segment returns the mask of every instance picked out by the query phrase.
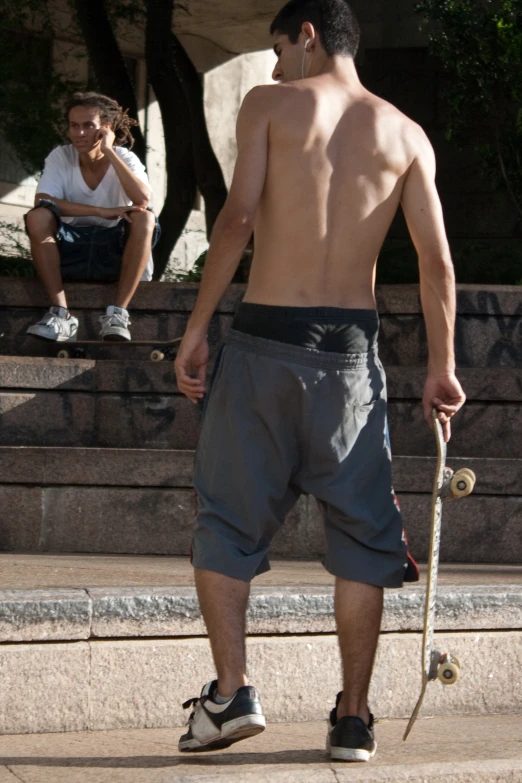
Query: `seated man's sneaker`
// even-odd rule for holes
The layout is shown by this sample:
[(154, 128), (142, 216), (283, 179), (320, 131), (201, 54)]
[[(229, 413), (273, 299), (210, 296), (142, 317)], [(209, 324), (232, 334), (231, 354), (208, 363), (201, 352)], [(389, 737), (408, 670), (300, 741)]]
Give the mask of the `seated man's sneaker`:
[(108, 306), (105, 315), (100, 316), (99, 320), (101, 325), (100, 337), (104, 340), (111, 341), (116, 341), (131, 340), (131, 334), (129, 330), (130, 320), (128, 310), (115, 306)]
[(67, 309), (59, 306), (53, 306), (40, 321), (27, 329), (27, 333), (41, 338), (60, 342), (71, 341), (75, 341), (77, 335), (79, 320), (68, 313)]
[(328, 720), (327, 749), (333, 761), (359, 762), (368, 761), (375, 755), (377, 745), (374, 738), (374, 718), (370, 712), (370, 721), (368, 725), (359, 717), (347, 716), (337, 720), (337, 709), (343, 693), (339, 693), (337, 697), (336, 706), (331, 712)]
[(204, 685), (200, 697), (191, 699), (183, 704), (184, 710), (194, 705), (194, 710), (189, 718), (188, 731), (179, 739), (179, 750), (196, 752), (216, 750), (226, 748), (236, 742), (261, 733), (266, 726), (258, 693), (252, 686), (244, 686), (238, 689), (232, 698), (224, 704), (217, 703), (214, 698), (217, 691), (217, 679)]

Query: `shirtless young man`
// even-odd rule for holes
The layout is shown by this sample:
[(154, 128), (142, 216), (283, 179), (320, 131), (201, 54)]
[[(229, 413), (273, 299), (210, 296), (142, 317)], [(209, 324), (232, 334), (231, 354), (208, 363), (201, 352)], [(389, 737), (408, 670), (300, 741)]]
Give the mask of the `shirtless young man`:
[(453, 270), (436, 186), (434, 153), (423, 129), (360, 84), (354, 63), (359, 37), (358, 25), (345, 0), (291, 0), (272, 23), (277, 61), (273, 76), (280, 85), (257, 87), (246, 96), (237, 121), (238, 159), (228, 200), (215, 226), (199, 295), (175, 364), (179, 388), (195, 403), (206, 394), (207, 332), (211, 316), (229, 284), (253, 228), (255, 232), (255, 252), (248, 288), (225, 342), (208, 400), (196, 458), (195, 485), (200, 501), (193, 546), (196, 586), (219, 678), (203, 687), (179, 750), (195, 751), (222, 747), (263, 730), (265, 723), (257, 691), (246, 683), (245, 615), (252, 576), (268, 569), (268, 544), (302, 491), (316, 496), (324, 514), (327, 546), (324, 565), (335, 578), (335, 613), (343, 666), (343, 688), (329, 716), (329, 746), (333, 760), (369, 760), (376, 749), (367, 697), (380, 627), (384, 587), (399, 587), (403, 582), (406, 557), (400, 513), (393, 503), (390, 452), (386, 434), (386, 392), (384, 372), (377, 354), (378, 319), (374, 291), (376, 258), (400, 203), (419, 257), (421, 295), (429, 346), (429, 364), (422, 406), (428, 423), (435, 406), (448, 441), (451, 418), (466, 400), (455, 374), (454, 348), (455, 290)]

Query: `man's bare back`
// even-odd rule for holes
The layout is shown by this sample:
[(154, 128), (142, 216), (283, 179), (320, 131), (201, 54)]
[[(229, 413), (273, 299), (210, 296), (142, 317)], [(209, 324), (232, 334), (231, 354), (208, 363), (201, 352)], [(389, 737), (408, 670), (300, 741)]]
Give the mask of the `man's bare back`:
[[(209, 354), (206, 334), (211, 317), (234, 273), (253, 229), (254, 233), (254, 257), (244, 302), (268, 305), (376, 309), (374, 287), (378, 254), (400, 204), (419, 261), (420, 293), (428, 338), (429, 362), (423, 400), (425, 420), (432, 425), (432, 408), (437, 406), (447, 441), (450, 436), (450, 419), (466, 399), (455, 376), (453, 333), (455, 317), (454, 274), (435, 177), (435, 155), (424, 130), (390, 104), (366, 90), (360, 82), (352, 56), (328, 56), (312, 23), (304, 21), (295, 41), (275, 26), (274, 49), (277, 59), (273, 77), (280, 85), (255, 87), (244, 99), (237, 121), (238, 155), (228, 199), (215, 225), (199, 296), (178, 354), (176, 370), (180, 390), (195, 401), (204, 397), (206, 368)], [(344, 1), (330, 0), (332, 31), (347, 7)]]
[(245, 301), (276, 305), (375, 308), (374, 286), (377, 257), (400, 202), (407, 173), (415, 156), (415, 140), (420, 135), (417, 126), (394, 107), (357, 84), (350, 87), (329, 73), (297, 82), (264, 88), (269, 109), (268, 157), (266, 178), (255, 221), (255, 252)]

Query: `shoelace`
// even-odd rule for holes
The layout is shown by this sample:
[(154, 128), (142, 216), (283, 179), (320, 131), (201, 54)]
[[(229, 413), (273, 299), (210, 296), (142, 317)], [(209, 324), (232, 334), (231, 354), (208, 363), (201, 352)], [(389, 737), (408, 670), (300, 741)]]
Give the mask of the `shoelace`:
[[(200, 700), (199, 696), (188, 700), (183, 703), (182, 706), (183, 709), (188, 709), (193, 706), (197, 705), (197, 704)], [(188, 722), (189, 725), (193, 720), (195, 716), (195, 710), (193, 710), (189, 717)]]
[(57, 315), (52, 313), (47, 313), (39, 323), (43, 325), (56, 327), (60, 335), (64, 330), (63, 322), (66, 320)]
[(100, 316), (100, 320), (105, 324), (110, 324), (113, 322), (117, 322), (113, 325), (122, 326), (126, 328), (131, 325), (131, 320), (119, 314), (115, 313), (111, 315), (104, 314)]

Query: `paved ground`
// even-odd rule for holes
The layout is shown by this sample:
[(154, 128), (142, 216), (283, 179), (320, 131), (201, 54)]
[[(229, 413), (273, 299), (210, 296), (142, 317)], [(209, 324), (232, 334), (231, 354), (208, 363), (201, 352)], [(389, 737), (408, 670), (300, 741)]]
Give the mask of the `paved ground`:
[[(100, 555), (78, 554), (9, 554), (0, 554), (0, 589), (41, 589), (50, 587), (77, 588), (144, 586), (148, 587), (187, 586), (193, 585), (193, 572), (187, 557)], [(522, 584), (522, 566), (510, 565), (492, 565), (442, 564), (441, 569), (440, 584), (491, 584)], [(257, 586), (274, 585), (281, 586), (330, 585), (334, 581), (318, 562), (286, 561), (273, 560), (272, 571), (257, 578), (253, 584)]]
[(451, 781), (507, 781), (514, 783), (522, 780), (522, 715), (515, 716), (457, 717), (419, 720), (407, 743), (401, 742), (405, 721), (391, 721), (376, 725), (378, 753), (370, 764), (332, 764), (324, 751), (325, 723), (280, 724), (269, 726), (264, 734), (237, 744), (230, 749), (211, 754), (183, 756), (177, 752), (177, 740), (182, 730), (143, 730), (61, 734), (0, 736), (0, 783), (185, 783), (205, 781), (234, 781), (292, 783), (338, 783), (364, 781), (393, 783), (410, 780), (416, 783), (447, 783)]

